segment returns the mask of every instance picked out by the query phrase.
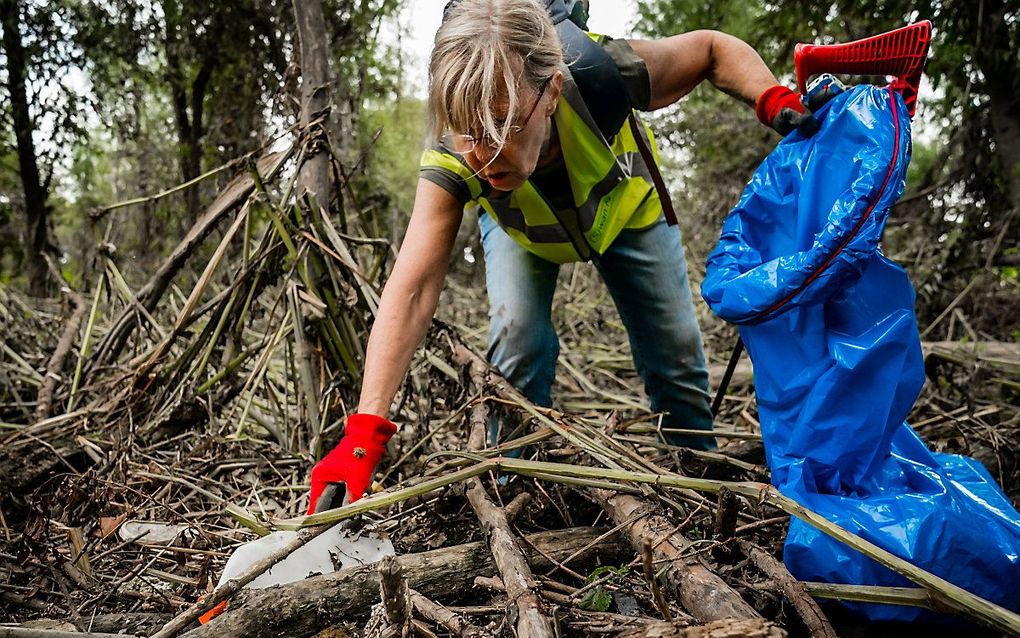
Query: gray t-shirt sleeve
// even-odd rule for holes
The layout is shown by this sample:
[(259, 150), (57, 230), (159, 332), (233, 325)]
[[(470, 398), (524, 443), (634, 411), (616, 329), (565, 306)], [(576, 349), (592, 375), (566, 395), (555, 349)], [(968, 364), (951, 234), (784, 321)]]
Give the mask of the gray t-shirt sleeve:
[(626, 40), (605, 37), (600, 43), (604, 50), (615, 62), (623, 78), (632, 108), (639, 110), (647, 110), (650, 103), (651, 93), (649, 76), (645, 61), (637, 54)]
[(463, 206), (467, 204), (471, 199), (469, 189), (466, 183), (458, 176), (452, 172), (441, 168), (433, 167), (421, 167), (419, 173), (420, 178), (427, 180), (439, 186), (448, 192)]

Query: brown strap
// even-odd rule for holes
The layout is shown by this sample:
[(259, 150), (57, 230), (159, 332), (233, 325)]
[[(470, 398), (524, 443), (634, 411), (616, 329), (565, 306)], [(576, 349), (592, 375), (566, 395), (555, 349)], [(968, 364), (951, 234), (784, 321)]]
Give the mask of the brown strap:
[(645, 133), (632, 111), (629, 118), (631, 130), (643, 159), (651, 175), (653, 183), (658, 194), (664, 215), (669, 225), (675, 226), (678, 222), (669, 193), (665, 185), (657, 163), (647, 141)]

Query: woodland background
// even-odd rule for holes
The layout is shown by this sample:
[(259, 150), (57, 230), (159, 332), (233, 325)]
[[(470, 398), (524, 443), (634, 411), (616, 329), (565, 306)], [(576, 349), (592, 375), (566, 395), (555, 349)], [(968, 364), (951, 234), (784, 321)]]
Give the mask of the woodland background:
[[(123, 210), (100, 223), (88, 215), (93, 208), (189, 182), (210, 170), (268, 145), (290, 124), (298, 75), (290, 4), (275, 2), (42, 2), (3, 0), (3, 43), (0, 76), (0, 282), (40, 294), (55, 292), (41, 255), (54, 255), (68, 284), (86, 291), (94, 286), (96, 254), (114, 246), (127, 283), (138, 281), (191, 225), (211, 196), (232, 176), (227, 171), (172, 196)], [(925, 327), (970, 285), (969, 294), (955, 305), (969, 317), (971, 330), (997, 340), (1015, 340), (1009, 307), (1016, 308), (1017, 246), (1015, 220), (1020, 201), (1020, 129), (1017, 3), (1004, 0), (929, 2), (699, 2), (641, 1), (634, 36), (653, 37), (709, 27), (747, 39), (788, 82), (796, 42), (848, 41), (927, 17), (935, 22), (935, 38), (927, 71), (930, 87), (917, 118), (913, 163), (907, 193), (890, 217), (885, 251), (909, 267), (918, 292), (918, 314)], [(401, 1), (326, 2), (327, 31), (336, 84), (330, 122), (337, 155), (352, 168), (346, 195), (374, 235), (398, 243), (407, 221), (415, 178), (414, 161), (423, 139), (422, 102), (407, 94), (398, 38), (380, 39), (380, 28), (394, 32)], [(705, 87), (667, 113), (654, 117), (659, 134), (676, 152), (670, 176), (696, 272), (715, 236), (721, 219), (775, 138), (757, 125), (746, 108)], [(930, 336), (948, 336), (952, 322), (941, 321)], [(458, 270), (481, 267), (455, 257)]]
[[(99, 223), (87, 214), (96, 207), (148, 194), (188, 181), (269, 144), (290, 125), (298, 76), (290, 4), (278, 2), (42, 2), (3, 0), (3, 45), (0, 70), (0, 281), (39, 294), (55, 292), (40, 255), (53, 254), (69, 284), (86, 291), (94, 285), (96, 253), (112, 246), (129, 284), (145, 275), (198, 216), (204, 203), (231, 177), (226, 171), (172, 196), (126, 209)], [(699, 28), (716, 28), (742, 37), (756, 47), (776, 74), (792, 79), (792, 47), (799, 41), (847, 41), (923, 18), (933, 19), (936, 33), (927, 72), (931, 87), (918, 115), (911, 175), (906, 195), (892, 214), (885, 251), (909, 269), (918, 291), (918, 311), (923, 327), (940, 314), (970, 284), (970, 293), (956, 304), (974, 329), (998, 340), (1016, 340), (1010, 308), (1017, 308), (1017, 249), (1016, 210), (1020, 207), (1019, 6), (1016, 1), (710, 2), (659, 0), (640, 2), (634, 36), (653, 37)], [(377, 235), (398, 243), (409, 213), (424, 128), (421, 101), (407, 95), (397, 38), (380, 39), (380, 28), (395, 29), (400, 0), (325, 3), (335, 81), (330, 122), (336, 154), (353, 169), (346, 195), (354, 212)], [(653, 118), (660, 136), (679, 151), (669, 176), (683, 221), (693, 268), (697, 271), (725, 215), (754, 167), (777, 140), (754, 122), (748, 110), (705, 86), (670, 112)], [(951, 322), (943, 320), (930, 336), (947, 336)], [(454, 258), (459, 271), (481, 266)]]

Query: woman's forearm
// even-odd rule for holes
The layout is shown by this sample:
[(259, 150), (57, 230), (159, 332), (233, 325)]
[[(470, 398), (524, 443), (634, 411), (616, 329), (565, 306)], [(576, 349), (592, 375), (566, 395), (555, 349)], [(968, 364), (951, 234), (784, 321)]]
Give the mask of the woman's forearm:
[(653, 110), (670, 105), (689, 93), (700, 83), (707, 79), (717, 88), (753, 106), (764, 90), (776, 84), (776, 79), (755, 50), (740, 39), (717, 31), (698, 30), (657, 40), (630, 40), (631, 47), (645, 62), (649, 77), (651, 96), (648, 109)]
[(394, 397), (407, 371), (414, 352), (430, 325), (449, 267), (449, 260), (463, 213), (461, 204), (436, 184), (420, 178), (410, 223), (393, 270), (385, 286), (367, 347), (363, 382), (358, 411), (386, 417)]
[(411, 359), (429, 326), (437, 305), (442, 286), (433, 284), (411, 285), (391, 279), (385, 288), (367, 346), (363, 383), (358, 411), (381, 416), (387, 416), (391, 403), (409, 367)]
[(708, 78), (716, 88), (753, 106), (757, 98), (765, 90), (777, 84), (777, 79), (754, 48), (738, 38), (719, 32), (712, 32), (712, 50), (711, 55), (712, 63)]

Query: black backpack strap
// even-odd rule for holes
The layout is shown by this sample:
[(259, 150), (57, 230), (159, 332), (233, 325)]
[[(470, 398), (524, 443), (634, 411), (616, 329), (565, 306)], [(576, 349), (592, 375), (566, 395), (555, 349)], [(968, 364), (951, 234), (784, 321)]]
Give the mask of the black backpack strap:
[(629, 118), (630, 127), (642, 158), (648, 169), (660, 200), (664, 215), (669, 225), (676, 226), (678, 222), (668, 189), (665, 184), (659, 167), (651, 150), (646, 132), (634, 113), (631, 112)]
[(564, 0), (546, 0), (546, 6), (561, 42), (565, 60), (574, 78), (580, 93), (600, 131), (606, 139), (612, 139), (625, 123), (632, 107), (626, 82), (615, 60), (604, 50), (603, 46), (593, 40), (589, 34), (572, 21)]

